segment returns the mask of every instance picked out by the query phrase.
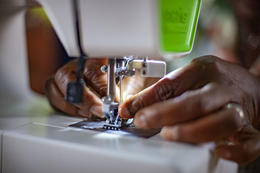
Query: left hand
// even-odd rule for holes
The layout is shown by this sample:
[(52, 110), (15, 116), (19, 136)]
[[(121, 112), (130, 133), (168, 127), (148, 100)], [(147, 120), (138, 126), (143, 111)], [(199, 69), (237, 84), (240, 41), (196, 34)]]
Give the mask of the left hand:
[[(220, 156), (226, 159), (233, 160), (239, 163), (246, 163), (254, 159), (260, 155), (260, 135), (258, 130), (260, 126), (260, 95), (259, 90), (260, 84), (258, 79), (252, 75), (245, 69), (237, 65), (222, 60), (216, 57), (210, 56), (205, 56), (196, 59), (186, 66), (169, 74), (155, 84), (127, 100), (120, 108), (120, 115), (126, 118), (135, 117), (134, 123), (137, 127), (146, 129), (155, 128), (162, 128), (161, 135), (168, 140), (192, 143), (199, 143), (211, 141), (221, 141), (224, 139), (234, 144), (232, 145), (222, 145), (217, 150)], [(244, 111), (242, 116), (235, 107), (225, 108), (228, 103), (234, 103)]]

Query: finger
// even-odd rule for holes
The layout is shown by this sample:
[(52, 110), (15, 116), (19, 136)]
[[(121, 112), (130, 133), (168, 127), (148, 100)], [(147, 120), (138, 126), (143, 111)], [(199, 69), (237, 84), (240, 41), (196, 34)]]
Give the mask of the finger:
[(83, 102), (80, 104), (75, 104), (75, 106), (79, 107), (81, 111), (80, 113), (83, 114), (88, 115), (89, 117), (93, 115), (103, 118), (104, 116), (103, 112), (102, 111), (102, 103), (101, 99), (94, 94), (87, 86), (84, 86), (83, 91)]
[(74, 106), (72, 104), (68, 104), (64, 99), (64, 97), (55, 84), (53, 78), (52, 78), (48, 80), (45, 85), (45, 93), (49, 101), (49, 102), (54, 108), (71, 115), (77, 116), (81, 116), (78, 113), (78, 109)]
[(167, 126), (162, 129), (161, 133), (162, 137), (163, 137), (168, 140), (185, 142), (192, 143), (199, 143), (211, 141), (217, 141), (226, 137), (229, 137), (242, 127), (243, 127), (245, 123), (244, 119), (240, 117), (239, 113), (235, 110), (235, 109), (232, 108), (228, 109), (224, 109), (215, 113), (212, 113), (212, 114), (193, 121), (188, 122), (173, 126)]
[(236, 162), (240, 164), (244, 164), (249, 162), (250, 160), (250, 155), (244, 150), (242, 146), (238, 145), (232, 146), (225, 145), (225, 146), (218, 147), (216, 151), (217, 151), (218, 156), (219, 156), (227, 160), (231, 160)]
[(143, 109), (137, 112), (135, 118), (135, 125), (140, 128), (160, 128), (160, 127), (172, 125), (183, 122), (193, 120), (201, 116), (203, 116), (217, 110), (227, 103), (228, 103), (231, 97), (228, 91), (224, 90), (213, 83), (210, 83), (202, 88), (195, 90), (186, 92), (182, 95), (164, 102), (154, 104)]
[(139, 71), (138, 71), (136, 75), (129, 77), (124, 78), (122, 81), (122, 97), (123, 101), (127, 100), (127, 99), (143, 90), (145, 88), (152, 85), (152, 84), (156, 83), (159, 79), (160, 78), (151, 78), (145, 77), (147, 78), (142, 77)]
[(75, 71), (77, 66), (77, 62), (75, 61), (71, 61), (59, 69), (56, 73), (54, 77), (54, 80), (57, 85), (57, 86), (64, 96), (66, 94), (67, 84), (75, 81), (76, 77), (75, 78), (76, 73)]
[[(90, 59), (86, 61), (84, 71), (85, 81), (87, 85), (88, 86), (95, 92), (100, 96), (102, 97), (106, 95), (107, 81), (107, 77), (106, 73), (102, 73), (100, 69), (102, 65), (106, 64), (106, 59), (97, 58), (95, 59)], [(77, 61), (71, 61), (59, 69), (55, 75), (55, 80), (59, 86), (58, 86), (60, 89), (65, 95), (66, 91), (67, 83), (75, 81), (76, 70), (77, 66)], [(64, 77), (65, 75), (69, 77), (65, 78)]]
[[(99, 117), (103, 117), (102, 108), (102, 102), (98, 96), (96, 96), (94, 92), (86, 86), (84, 86), (83, 91), (83, 99), (82, 103), (78, 104), (73, 104), (80, 110), (79, 113), (85, 116), (90, 116), (94, 114), (95, 115)], [(59, 70), (55, 75), (55, 77), (54, 79), (56, 84), (58, 88), (64, 96), (66, 94), (67, 84), (72, 81), (75, 81), (76, 79), (75, 72), (71, 69), (76, 69), (73, 67), (76, 67), (76, 62), (73, 62), (66, 65)]]
[(254, 160), (259, 156), (260, 152), (259, 153), (260, 148), (259, 146), (259, 142), (254, 141), (253, 143), (250, 141), (246, 141), (248, 142), (238, 145), (229, 145), (219, 146), (216, 150), (218, 155), (224, 159), (234, 161), (241, 165), (247, 164), (248, 163)]
[(235, 135), (242, 139), (236, 141), (235, 145), (221, 145), (216, 148), (216, 151), (219, 156), (225, 159), (234, 161), (240, 164), (245, 164), (256, 159), (259, 156), (260, 152), (260, 135), (259, 131), (258, 131), (251, 126), (244, 126), (244, 128)]
[(135, 75), (131, 77), (127, 77), (123, 79), (122, 83), (123, 99), (125, 100), (131, 96), (135, 95), (136, 94), (141, 91), (144, 87), (144, 78), (142, 77), (138, 74)]
[[(145, 107), (153, 104), (157, 102), (163, 101), (169, 98), (180, 95), (181, 94), (187, 90), (190, 89), (199, 83), (202, 85), (207, 82), (202, 79), (203, 75), (203, 71), (200, 66), (194, 63), (191, 63), (191, 64), (187, 66), (174, 71), (170, 73), (156, 83), (150, 87), (147, 88), (136, 95), (132, 97), (122, 104), (120, 108), (120, 113), (119, 111), (120, 116), (125, 118), (129, 118), (133, 117), (138, 110)], [(200, 79), (203, 82), (199, 82)]]
[(101, 70), (101, 68), (102, 66), (107, 64), (107, 58), (92, 58), (88, 60), (87, 60), (85, 65), (84, 74), (88, 86), (89, 86), (95, 90), (101, 97), (103, 97), (107, 95), (107, 73), (103, 73)]

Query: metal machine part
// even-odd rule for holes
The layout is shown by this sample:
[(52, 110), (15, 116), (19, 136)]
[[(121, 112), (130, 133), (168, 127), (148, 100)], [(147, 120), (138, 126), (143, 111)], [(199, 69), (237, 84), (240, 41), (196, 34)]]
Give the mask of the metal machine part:
[(115, 130), (119, 130), (121, 128), (122, 124), (122, 120), (119, 116), (118, 111), (118, 106), (119, 104), (110, 99), (109, 96), (102, 98), (103, 104), (103, 111), (106, 118), (106, 123), (105, 121), (104, 128), (106, 129)]
[(130, 125), (126, 123), (119, 117), (118, 108), (119, 104), (115, 100), (115, 88), (116, 84), (115, 79), (119, 77), (120, 85), (120, 104), (121, 102), (121, 82), (124, 76), (132, 76), (136, 74), (137, 69), (141, 70), (141, 75), (144, 77), (163, 77), (166, 72), (166, 64), (162, 61), (148, 60), (148, 58), (143, 58), (141, 59), (137, 57), (131, 56), (120, 58), (109, 58), (107, 66), (102, 66), (101, 71), (108, 73), (107, 78), (107, 96), (102, 99), (103, 103), (103, 112), (106, 118), (106, 121), (103, 127), (105, 129), (116, 130), (120, 130), (122, 126), (126, 126)]
[(122, 121), (119, 119), (118, 110), (118, 103), (115, 102), (115, 75), (116, 59), (114, 58), (108, 60), (107, 73), (108, 73), (107, 82), (107, 96), (102, 99), (103, 103), (103, 107), (102, 108), (105, 116), (107, 120), (104, 126), (105, 129), (118, 130), (121, 126)]
[[(160, 131), (160, 129), (151, 129), (147, 130), (135, 128), (136, 127), (132, 124), (128, 124), (127, 126), (122, 126), (120, 129), (116, 130), (115, 130), (111, 128), (104, 128), (104, 126), (107, 126), (107, 123), (102, 120), (98, 119), (94, 120), (85, 120), (75, 123), (68, 125), (71, 127), (83, 129), (92, 130), (100, 132), (103, 132), (111, 134), (116, 134), (126, 136), (132, 136), (136, 137), (149, 138), (159, 133)], [(112, 127), (112, 125), (109, 126)]]
[[(101, 71), (107, 72), (107, 97), (102, 98), (103, 104), (103, 112), (106, 118), (106, 122), (104, 125), (105, 129), (115, 130), (119, 130), (124, 124), (118, 113), (118, 109), (119, 103), (115, 102), (115, 84), (116, 86), (115, 79), (118, 77), (120, 80), (120, 104), (122, 97), (121, 86), (121, 82), (124, 76), (132, 76), (136, 74), (136, 69), (140, 69), (142, 77), (161, 77), (165, 75), (165, 63), (161, 61), (155, 61), (147, 60), (147, 58), (142, 59), (138, 59), (138, 57), (128, 56), (129, 57), (117, 58), (108, 58), (108, 65), (101, 67)], [(73, 1), (74, 17), (74, 24), (76, 27), (76, 36), (77, 46), (79, 50), (80, 54), (78, 58), (78, 62), (76, 72), (76, 81), (72, 82), (67, 85), (66, 97), (66, 101), (70, 103), (81, 103), (82, 101), (83, 87), (85, 83), (82, 76), (83, 71), (85, 62), (88, 57), (84, 51), (81, 42), (79, 20), (79, 9), (78, 2), (75, 0)]]

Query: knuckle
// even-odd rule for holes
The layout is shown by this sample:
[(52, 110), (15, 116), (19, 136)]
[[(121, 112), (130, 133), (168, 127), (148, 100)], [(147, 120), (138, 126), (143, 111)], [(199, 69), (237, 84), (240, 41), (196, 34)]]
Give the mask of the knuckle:
[(76, 66), (76, 62), (75, 61), (71, 61), (73, 62), (68, 62), (70, 63), (66, 64), (57, 71), (54, 76), (54, 80), (57, 82), (61, 81), (61, 82), (65, 80), (63, 79), (67, 76), (68, 77), (75, 73)]
[(199, 137), (195, 130), (195, 128), (194, 130), (191, 126), (185, 125), (182, 125), (178, 126), (176, 133), (177, 133), (178, 141), (186, 142), (190, 143), (194, 143)]
[(97, 59), (93, 58), (95, 59), (90, 59), (92, 60), (87, 62), (85, 67), (84, 72), (85, 77), (89, 80), (95, 80), (95, 78), (97, 78), (99, 76), (105, 74), (99, 69), (105, 64), (104, 61), (101, 59)]
[(88, 69), (85, 69), (84, 74), (84, 75), (88, 80), (92, 81), (96, 81), (97, 80), (97, 76), (98, 76), (96, 72), (92, 70)]
[(220, 61), (221, 60), (217, 57), (213, 55), (208, 55), (204, 56), (197, 58), (193, 60), (192, 59), (192, 64), (195, 64), (196, 66), (200, 66), (202, 70), (204, 70), (205, 71), (218, 69), (218, 65)]
[(131, 115), (133, 115), (140, 109), (144, 107), (146, 107), (144, 106), (148, 104), (146, 102), (144, 96), (140, 96), (138, 97), (132, 101), (132, 103), (127, 105), (128, 110), (129, 110)]
[[(208, 101), (210, 96), (213, 100), (215, 98), (212, 98), (212, 92), (214, 92), (218, 87), (216, 83), (210, 83), (208, 84), (204, 86), (200, 89), (196, 91), (198, 93), (195, 93), (196, 103), (195, 107), (196, 106), (199, 109), (201, 113), (207, 113), (207, 111), (210, 111), (211, 107), (212, 107)], [(193, 98), (191, 101), (194, 100)]]
[(174, 131), (172, 131), (173, 134), (175, 138), (175, 140), (182, 141), (183, 139), (187, 137), (187, 135), (185, 131), (185, 128), (181, 127), (183, 126), (178, 126), (176, 127), (175, 127)]
[(162, 132), (163, 133), (161, 133), (164, 138), (169, 140), (176, 141), (185, 142), (189, 142), (189, 138), (188, 140), (187, 135), (188, 135), (182, 126), (180, 126), (176, 125), (178, 126), (173, 126), (171, 127), (167, 126), (163, 127)]
[(216, 62), (218, 59), (219, 58), (213, 55), (206, 55), (204, 56), (203, 56), (193, 59), (192, 62), (195, 63), (210, 62)]
[(164, 79), (164, 81), (158, 85), (155, 85), (153, 89), (154, 89), (153, 94), (154, 92), (155, 100), (158, 101), (163, 101), (167, 99), (169, 99), (169, 98), (174, 96), (174, 91), (171, 81), (168, 79)]
[[(206, 112), (206, 104), (208, 104), (204, 102), (207, 102), (202, 98), (204, 97), (198, 97), (198, 93), (196, 92), (202, 92), (199, 90), (195, 91), (187, 91), (181, 95), (179, 100), (177, 101), (181, 103), (181, 105), (185, 105), (190, 108), (189, 109), (185, 109), (185, 113), (186, 112), (190, 114), (194, 114), (193, 117), (201, 116), (200, 115)], [(196, 114), (195, 115), (194, 112), (195, 110)]]

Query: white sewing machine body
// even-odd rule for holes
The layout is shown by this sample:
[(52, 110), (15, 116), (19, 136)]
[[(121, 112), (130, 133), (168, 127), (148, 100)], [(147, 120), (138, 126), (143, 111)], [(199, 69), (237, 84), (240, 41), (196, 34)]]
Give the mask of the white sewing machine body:
[[(81, 172), (124, 172), (128, 173), (137, 172), (186, 173), (226, 172), (236, 172), (237, 166), (236, 164), (222, 160), (217, 163), (215, 159), (212, 155), (208, 147), (174, 143), (164, 141), (157, 136), (147, 139), (115, 135), (88, 130), (72, 128), (67, 126), (83, 119), (75, 118), (57, 114), (51, 115), (41, 106), (37, 106), (37, 97), (30, 91), (27, 72), (27, 62), (24, 15), (26, 10), (26, 1), (20, 0), (2, 0), (0, 3), (0, 68), (0, 79), (4, 81), (1, 85), (0, 91), (1, 97), (0, 129), (1, 167), (0, 172), (5, 173), (19, 173), (23, 172), (30, 173), (40, 173), (53, 172), (57, 173), (72, 172), (78, 173)], [(143, 50), (148, 50), (152, 46)], [(59, 2), (62, 0), (58, 0), (54, 2)]]
[[(215, 172), (217, 173), (236, 172), (237, 167), (235, 163), (219, 160), (212, 153), (209, 146), (195, 146), (179, 143), (163, 141), (158, 135), (147, 139), (99, 132), (68, 127), (71, 124), (82, 120), (83, 119), (54, 114), (47, 114), (44, 110), (40, 111), (37, 102), (29, 104), (23, 104), (24, 112), (12, 106), (13, 110), (2, 114), (0, 118), (0, 122), (2, 151), (1, 155), (2, 157), (2, 173), (19, 173), (21, 172), (32, 173), (36, 172), (40, 173), (53, 172), (57, 173), (72, 172), (76, 173), (85, 172), (121, 172), (130, 173), (134, 172), (169, 173), (200, 173)], [(32, 108), (37, 107), (38, 109)]]
[[(187, 0), (180, 1), (176, 0), (125, 0), (77, 0), (79, 15), (78, 21), (82, 47), (85, 54), (87, 54), (91, 57), (122, 57), (132, 55), (142, 57), (173, 57), (177, 55), (184, 55), (190, 53), (192, 49), (195, 36), (201, 3), (201, 0), (195, 0), (191, 1)], [(37, 0), (42, 4), (50, 18), (53, 25), (69, 56), (78, 57), (80, 53), (77, 42), (77, 33), (75, 25), (75, 16), (73, 6), (73, 0)], [(175, 47), (178, 43), (180, 47)], [(165, 37), (170, 38), (165, 40)]]

